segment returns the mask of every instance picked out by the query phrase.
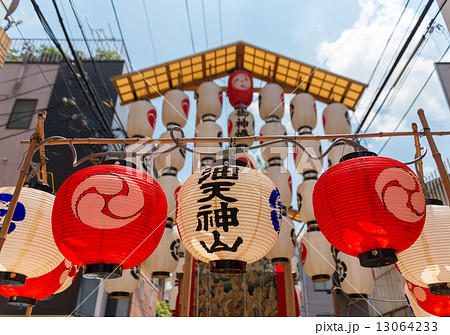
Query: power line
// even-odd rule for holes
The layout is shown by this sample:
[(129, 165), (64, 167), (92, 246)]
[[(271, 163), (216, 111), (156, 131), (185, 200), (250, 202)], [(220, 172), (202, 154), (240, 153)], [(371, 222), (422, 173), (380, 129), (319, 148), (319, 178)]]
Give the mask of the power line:
[(153, 39), (152, 34), (149, 17), (148, 18), (148, 13), (145, 2), (147, 1), (143, 0), (142, 1), (146, 18), (147, 24), (148, 29), (151, 43), (152, 47), (153, 54), (155, 59), (155, 64), (159, 63), (158, 62), (156, 54), (156, 51)]
[(221, 44), (223, 47), (223, 36), (222, 19), (221, 2), (221, 0), (218, 0), (219, 16), (220, 35), (221, 40)]
[(185, 6), (187, 14), (188, 22), (190, 33), (191, 42), (193, 51), (193, 53), (196, 53), (195, 50), (193, 35), (191, 24), (189, 9), (188, 5), (187, 0), (185, 0)]
[[(423, 85), (414, 99), (404, 114), (395, 128), (394, 133), (399, 127), (405, 118), (408, 114), (420, 95), (428, 83), (435, 71), (435, 67), (431, 72)], [(445, 56), (450, 49), (450, 45), (449, 45), (444, 52), (440, 58), (438, 62), (440, 62)], [(389, 137), (380, 150), (378, 154), (380, 154), (388, 143), (392, 137)]]
[(382, 84), (375, 97), (365, 114), (356, 132), (357, 133), (361, 132), (362, 127), (367, 119), (367, 118), (375, 104), (388, 82), (399, 62), (406, 50), (422, 22), (431, 6), (434, 0), (429, 0), (421, 14), (413, 29), (409, 35), (407, 39), (390, 70), (388, 74)]
[(128, 65), (129, 62), (131, 65), (131, 60), (126, 46), (121, 27), (117, 14), (115, 6), (113, 0), (111, 0), (111, 4), (113, 9), (117, 25), (118, 25), (119, 33), (120, 33), (124, 48), (127, 58), (128, 62), (127, 65), (128, 71), (132, 71), (131, 70)]
[(204, 26), (205, 38), (207, 50), (208, 48), (209, 50), (208, 41), (207, 28), (206, 19), (204, 3), (204, 0), (202, 0), (202, 6), (203, 20)]

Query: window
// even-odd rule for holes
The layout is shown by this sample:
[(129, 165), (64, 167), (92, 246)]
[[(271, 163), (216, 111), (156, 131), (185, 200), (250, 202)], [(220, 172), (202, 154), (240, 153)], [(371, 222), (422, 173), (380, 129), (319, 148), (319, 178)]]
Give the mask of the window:
[(28, 129), (37, 104), (37, 100), (33, 100), (17, 99), (15, 103), (6, 128), (17, 129)]
[(330, 280), (323, 282), (313, 282), (314, 291), (327, 291), (331, 290), (332, 284), (331, 278)]

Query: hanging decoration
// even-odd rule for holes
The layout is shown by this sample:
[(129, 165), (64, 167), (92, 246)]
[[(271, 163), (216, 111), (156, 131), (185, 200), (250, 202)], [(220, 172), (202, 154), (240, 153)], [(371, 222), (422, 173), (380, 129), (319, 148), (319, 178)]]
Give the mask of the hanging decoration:
[[(50, 271), (40, 276), (32, 278), (28, 278), (23, 286), (0, 286), (0, 294), (8, 299), (8, 303), (15, 306), (23, 307), (27, 307), (36, 305), (37, 301), (48, 298), (53, 294), (59, 292), (62, 285), (65, 284), (68, 277), (67, 269), (68, 260), (63, 260), (60, 264)], [(68, 272), (72, 275), (71, 279), (76, 277), (76, 271)]]
[(317, 176), (314, 172), (306, 175), (303, 182), (298, 186), (297, 191), (297, 195), (298, 213), (300, 220), (306, 224), (308, 228), (318, 228), (317, 222), (315, 218), (312, 200), (312, 196), (315, 185), (317, 181)]
[(169, 301), (168, 306), (169, 304), (169, 310), (173, 313), (175, 312), (177, 303), (177, 300), (179, 292), (179, 287), (177, 282), (170, 290), (168, 299)]
[(127, 123), (127, 136), (131, 138), (134, 137), (147, 137), (152, 138), (155, 127), (157, 118), (157, 114), (156, 109), (151, 102), (145, 100), (141, 100), (132, 103), (129, 111)]
[(291, 265), (293, 277), (294, 282), (298, 281), (299, 279), (299, 262), (297, 257), (295, 256), (291, 258)]
[(339, 163), (344, 156), (350, 153), (354, 152), (354, 148), (352, 146), (342, 142), (340, 142), (335, 144), (335, 145), (328, 154), (327, 156), (328, 160), (328, 168), (335, 165)]
[(296, 244), (295, 233), (294, 225), (292, 220), (288, 216), (283, 216), (283, 221), (278, 238), (273, 246), (269, 251), (266, 256), (271, 261), (273, 265), (282, 265), (289, 264), (291, 259), (294, 257)]
[(139, 266), (131, 269), (124, 270), (120, 278), (110, 279), (106, 279), (103, 284), (104, 284), (105, 291), (109, 293), (109, 297), (115, 299), (122, 299), (129, 298), (131, 293), (132, 293), (137, 289), (140, 276)]
[(60, 288), (54, 293), (54, 295), (58, 294), (64, 291), (71, 286), (77, 277), (80, 268), (66, 259), (65, 258), (64, 263), (65, 269), (62, 274), (60, 278), (60, 282), (62, 282), (62, 284)]
[(409, 281), (419, 286), (428, 287), (432, 294), (445, 295), (450, 295), (450, 253), (449, 248), (450, 228), (448, 223), (450, 222), (450, 208), (443, 205), (442, 201), (434, 199), (427, 199), (426, 219), (424, 227), (418, 239), (407, 249), (398, 254), (398, 259), (397, 266), (403, 277)]
[[(278, 143), (269, 145), (261, 148), (261, 155), (264, 160), (270, 164), (268, 165), (277, 164), (281, 164), (287, 158), (288, 148), (287, 143), (285, 142), (283, 143)], [(279, 118), (275, 116), (271, 116), (266, 119), (265, 125), (261, 127), (260, 136), (283, 135), (287, 135), (286, 129), (281, 123)], [(262, 145), (265, 141), (261, 141)]]
[(324, 110), (322, 114), (322, 118), (324, 131), (326, 135), (345, 134), (351, 134), (351, 125), (349, 116), (348, 111), (348, 107), (341, 103), (334, 102), (328, 105)]
[(414, 299), (418, 306), (426, 312), (432, 314), (432, 315), (441, 317), (450, 316), (450, 296), (445, 296), (432, 294), (428, 288), (419, 286), (412, 283), (406, 280), (406, 286), (410, 293), (414, 298)]
[(338, 273), (338, 280), (343, 292), (347, 294), (351, 299), (358, 300), (365, 300), (373, 292), (374, 286), (374, 274), (372, 268), (365, 268), (361, 266), (357, 258), (347, 255), (332, 247), (332, 251), (336, 264), (336, 269)]
[[(362, 266), (367, 267), (376, 267), (388, 265), (397, 262), (396, 254), (410, 247), (419, 236), (422, 230), (425, 220), (425, 199), (423, 190), (419, 179), (405, 164), (390, 158), (371, 156), (370, 152), (359, 152), (347, 155), (343, 159), (350, 158), (330, 168), (321, 175), (314, 188), (313, 195), (313, 203), (314, 211), (319, 227), (329, 242), (340, 251), (349, 255), (358, 257)], [(367, 156), (353, 158), (357, 154)]]
[(215, 120), (219, 118), (221, 114), (222, 110), (223, 100), (223, 96), (222, 89), (216, 84), (212, 81), (207, 81), (199, 85), (196, 91), (195, 96), (197, 100), (197, 118), (202, 119), (206, 116), (213, 116)]
[(179, 204), (177, 216), (178, 227), (181, 238), (187, 250), (194, 258), (209, 264), (211, 272), (237, 273), (245, 272), (246, 264), (254, 262), (263, 257), (274, 244), (280, 230), (282, 218), (281, 214), (282, 206), (280, 193), (270, 179), (253, 169), (245, 168), (240, 161), (236, 161), (235, 165), (230, 165), (228, 161), (223, 161), (212, 167), (193, 173), (183, 185), (179, 193), (180, 198), (186, 199), (183, 204)]
[(246, 137), (254, 135), (254, 119), (253, 114), (244, 108), (238, 108), (228, 115), (228, 136), (233, 138), (232, 146), (238, 147), (241, 146), (250, 147), (253, 143), (253, 139), (241, 139), (241, 137)]
[(178, 126), (182, 128), (186, 125), (189, 113), (190, 102), (188, 96), (181, 90), (177, 89), (173, 89), (166, 92), (164, 96), (162, 111), (162, 121), (165, 126), (169, 129), (173, 126)]
[[(205, 137), (222, 137), (222, 131), (221, 127), (217, 124), (215, 116), (211, 114), (206, 114), (208, 115), (203, 116), (201, 122), (197, 126), (197, 130), (195, 136), (200, 138)], [(195, 144), (195, 148), (200, 151), (210, 153), (208, 154), (201, 154), (200, 159), (201, 167), (210, 166), (215, 158), (215, 154), (222, 149), (222, 143), (214, 142), (212, 143), (203, 143)]]
[[(59, 251), (52, 237), (51, 222), (51, 214), (55, 196), (51, 194), (51, 189), (47, 186), (38, 184), (34, 184), (29, 187), (22, 188), (7, 234), (7, 238), (2, 248), (0, 255), (0, 285), (19, 286), (24, 284), (26, 279), (40, 276), (49, 272), (57, 266), (64, 258)], [(12, 198), (15, 188), (13, 187), (0, 187), (0, 223), (2, 224)]]
[(280, 192), (283, 208), (283, 212), (286, 213), (291, 206), (292, 198), (292, 179), (289, 170), (280, 164), (272, 163), (273, 164), (266, 168), (263, 173), (275, 184)]
[(433, 317), (435, 316), (429, 313), (424, 310), (418, 305), (417, 300), (413, 294), (409, 289), (407, 283), (405, 283), (404, 294), (405, 292), (405, 297), (409, 306), (411, 311), (415, 317)]
[(85, 267), (84, 276), (88, 278), (120, 277), (123, 268), (128, 269), (141, 263), (154, 251), (162, 236), (167, 213), (167, 205), (163, 191), (157, 182), (143, 172), (125, 166), (109, 165), (99, 165), (83, 169), (71, 175), (62, 185), (56, 195), (52, 216), (52, 226), (54, 239), (61, 252), (68, 260), (77, 265)]
[(164, 192), (167, 203), (167, 222), (170, 224), (176, 224), (176, 218), (177, 196), (179, 191), (182, 185), (182, 182), (172, 170), (169, 170), (157, 179), (158, 184), (159, 184)]
[(156, 278), (169, 278), (171, 273), (175, 271), (179, 258), (178, 253), (180, 246), (180, 238), (177, 232), (173, 228), (171, 224), (167, 224), (165, 228), (163, 236), (156, 249), (143, 263), (142, 265), (144, 273), (149, 277)]
[(236, 109), (241, 108), (247, 108), (251, 103), (253, 99), (253, 79), (251, 75), (248, 71), (242, 70), (235, 70), (230, 74), (228, 82), (228, 96), (230, 104)]
[(300, 239), (300, 252), (303, 268), (306, 274), (315, 282), (322, 282), (330, 280), (331, 277), (335, 271), (334, 266), (335, 263), (331, 251), (331, 245), (317, 228), (313, 228), (302, 232)]
[(317, 112), (316, 108), (315, 99), (311, 94), (307, 93), (299, 93), (292, 98), (290, 105), (290, 113), (291, 121), (293, 128), (300, 134), (305, 133), (311, 133), (316, 126), (317, 120)]
[(278, 84), (274, 83), (268, 83), (259, 91), (259, 112), (261, 119), (267, 122), (267, 118), (272, 118), (277, 120), (281, 120), (284, 114), (284, 91), (282, 87)]

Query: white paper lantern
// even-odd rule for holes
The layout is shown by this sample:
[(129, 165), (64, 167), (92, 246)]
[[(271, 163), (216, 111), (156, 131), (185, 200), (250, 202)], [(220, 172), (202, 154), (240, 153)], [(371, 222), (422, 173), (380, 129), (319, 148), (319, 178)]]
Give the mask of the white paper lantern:
[(293, 276), (293, 280), (296, 281), (299, 279), (299, 262), (297, 257), (295, 255), (291, 260), (291, 268)]
[(257, 163), (256, 159), (251, 153), (247, 152), (240, 152), (236, 154), (236, 160), (242, 162), (252, 169), (256, 169), (257, 167)]
[(305, 131), (311, 132), (316, 126), (317, 120), (317, 113), (316, 109), (315, 98), (311, 94), (305, 93), (299, 93), (291, 100), (290, 107), (290, 112), (291, 120), (293, 128), (301, 134)]
[(173, 229), (171, 225), (166, 225), (164, 233), (160, 242), (154, 252), (142, 264), (142, 271), (148, 276), (155, 278), (169, 278), (171, 273), (175, 271), (178, 260), (178, 252), (180, 244), (180, 239), (178, 233)]
[(335, 262), (331, 252), (331, 245), (325, 238), (320, 230), (310, 230), (312, 231), (302, 232), (300, 243), (300, 253), (302, 258), (302, 262), (305, 273), (315, 282), (319, 282), (328, 281), (335, 271), (334, 266)]
[(128, 269), (123, 271), (121, 278), (109, 279), (104, 280), (104, 287), (106, 291), (110, 294), (110, 298), (119, 299), (129, 298), (130, 294), (134, 292), (137, 288), (139, 280), (139, 273), (136, 268), (131, 268), (133, 269)]
[(265, 257), (271, 260), (272, 264), (277, 265), (281, 265), (288, 264), (294, 255), (295, 253), (295, 231), (293, 222), (288, 216), (283, 216), (283, 223), (278, 237), (274, 245), (269, 251)]
[(197, 117), (201, 119), (206, 115), (213, 115), (217, 119), (220, 117), (222, 109), (223, 100), (222, 89), (218, 85), (211, 81), (207, 81), (209, 82), (204, 82), (198, 86), (196, 93), (197, 105)]
[(177, 265), (175, 271), (175, 277), (179, 279), (182, 278), (183, 278), (184, 272), (185, 257), (180, 256), (178, 260)]
[[(197, 131), (194, 136), (201, 138), (204, 137), (222, 137), (222, 130), (220, 126), (215, 122), (214, 116), (204, 116), (202, 122), (197, 125)], [(201, 143), (195, 144), (195, 149), (199, 151), (204, 152), (211, 153), (208, 155), (200, 155), (200, 161), (204, 164), (211, 164), (215, 157), (215, 155), (218, 151), (222, 150), (222, 143), (216, 142), (212, 142), (208, 143)]]
[(341, 142), (336, 144), (336, 146), (331, 149), (327, 156), (328, 160), (328, 168), (335, 165), (339, 163), (341, 158), (346, 154), (354, 152), (354, 148), (352, 146)]
[(424, 310), (419, 306), (415, 297), (410, 291), (408, 288), (407, 284), (405, 282), (405, 286), (404, 291), (407, 302), (411, 310), (415, 317), (435, 317), (435, 316), (429, 313)]
[(167, 203), (167, 217), (170, 222), (174, 223), (176, 218), (177, 196), (180, 189), (182, 185), (182, 181), (173, 173), (169, 172), (164, 174), (157, 179), (158, 184), (160, 185), (164, 192), (166, 197)]
[(134, 137), (152, 137), (156, 123), (157, 115), (156, 109), (153, 104), (148, 101), (144, 100), (140, 100), (132, 103), (129, 111), (127, 123), (127, 136), (131, 138)]
[(351, 125), (349, 116), (348, 111), (348, 107), (343, 104), (339, 103), (330, 103), (324, 110), (322, 116), (324, 132), (328, 135), (341, 134), (351, 134)]
[(319, 173), (322, 169), (322, 159), (319, 160), (310, 158), (306, 152), (307, 150), (312, 156), (319, 157), (322, 153), (320, 141), (308, 140), (300, 140), (299, 143), (305, 147), (306, 151), (295, 145), (293, 147), (293, 152), (295, 164), (296, 169), (298, 173), (303, 174), (311, 172)]
[(169, 292), (169, 298), (168, 296), (169, 304), (169, 309), (172, 313), (175, 312), (176, 308), (177, 299), (178, 297), (179, 289), (178, 285), (174, 285)]
[(246, 263), (251, 263), (260, 259), (268, 252), (275, 242), (282, 222), (281, 211), (282, 206), (280, 193), (270, 179), (253, 169), (240, 166), (224, 164), (202, 170), (191, 175), (183, 185), (179, 193), (179, 198), (188, 199), (178, 206), (177, 222), (181, 238), (187, 250), (196, 259), (210, 264), (211, 272), (241, 273), (245, 271)]
[(295, 293), (297, 296), (299, 307), (300, 310), (302, 307), (302, 290), (300, 285), (296, 285), (294, 287), (295, 289)]
[(342, 289), (351, 299), (360, 300), (367, 299), (368, 295), (373, 292), (374, 284), (374, 276), (372, 268), (362, 267), (361, 266), (358, 258), (345, 254), (341, 252), (337, 252), (336, 261), (336, 269), (339, 274), (340, 285)]
[(420, 286), (429, 288), (432, 294), (446, 295), (450, 295), (450, 251), (449, 247), (450, 243), (450, 208), (446, 206), (437, 205), (442, 202), (434, 200), (427, 200), (427, 203), (435, 203), (426, 205), (426, 219), (424, 227), (421, 234), (412, 246), (398, 254), (398, 262), (396, 263), (403, 277), (414, 284)]
[(263, 173), (268, 177), (269, 177), (276, 186), (280, 192), (283, 205), (284, 208), (288, 209), (291, 207), (292, 197), (292, 180), (291, 175), (288, 169), (281, 165), (273, 165), (266, 168)]
[(280, 120), (281, 120), (284, 114), (284, 91), (282, 87), (278, 84), (274, 83), (268, 83), (260, 90), (259, 97), (259, 113), (262, 120), (266, 120), (268, 118), (273, 116)]
[(231, 113), (228, 118), (228, 136), (233, 138), (234, 141), (233, 146), (241, 145), (250, 147), (253, 143), (253, 140), (248, 140), (239, 139), (239, 137), (243, 137), (254, 136), (254, 118), (251, 112), (248, 111), (244, 108), (238, 108)]
[[(24, 284), (26, 278), (38, 277), (54, 269), (64, 260), (64, 256), (60, 252), (55, 243), (52, 234), (51, 217), (53, 204), (55, 196), (45, 191), (27, 187), (23, 187), (21, 191), (18, 201), (8, 232), (6, 240), (0, 253), (0, 285), (19, 286)], [(0, 219), (2, 225), (14, 191), (15, 187), (0, 187)]]
[[(154, 162), (157, 169), (160, 175), (169, 170), (176, 172), (180, 171), (183, 168), (186, 154), (184, 149), (180, 148), (177, 148), (172, 151), (168, 153), (162, 154), (154, 155)], [(164, 151), (170, 148), (175, 144), (172, 143), (158, 144), (158, 151)], [(160, 138), (163, 139), (171, 138), (170, 134), (170, 130), (169, 130), (161, 134)], [(175, 138), (181, 137), (181, 134), (175, 130), (174, 134)]]
[(317, 226), (317, 223), (315, 218), (312, 200), (312, 196), (315, 185), (317, 181), (317, 177), (314, 175), (311, 176), (306, 178), (305, 177), (303, 182), (298, 186), (297, 191), (297, 195), (298, 213), (300, 220), (308, 225), (308, 227)]
[[(272, 160), (285, 160), (287, 156), (288, 151), (288, 147), (286, 142), (282, 143), (278, 143), (267, 146), (261, 148), (261, 154), (263, 159), (270, 164)], [(286, 129), (279, 120), (276, 120), (270, 117), (266, 121), (267, 123), (261, 127), (260, 136), (281, 135), (287, 135)], [(261, 141), (261, 145), (263, 143), (269, 141)]]
[(189, 112), (189, 108), (190, 104), (188, 96), (182, 91), (178, 89), (173, 89), (168, 91), (164, 94), (164, 98), (162, 110), (162, 121), (166, 128), (169, 128), (171, 124), (177, 125), (183, 128), (187, 122)]

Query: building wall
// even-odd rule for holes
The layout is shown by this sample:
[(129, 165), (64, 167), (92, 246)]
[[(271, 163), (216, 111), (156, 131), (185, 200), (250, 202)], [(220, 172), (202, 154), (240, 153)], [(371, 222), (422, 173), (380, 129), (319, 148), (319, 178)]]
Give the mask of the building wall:
[[(0, 74), (0, 168), (2, 172), (0, 175), (0, 186), (15, 186), (19, 175), (20, 165), (27, 147), (21, 145), (20, 141), (29, 139), (37, 124), (37, 111), (48, 107), (49, 101), (56, 78), (59, 66), (56, 64), (37, 64), (5, 63)], [(6, 126), (15, 103), (16, 99), (37, 99), (36, 111), (32, 118), (28, 129), (7, 129)]]
[(139, 281), (138, 286), (134, 293), (130, 296), (130, 303), (129, 307), (128, 316), (133, 317), (156, 317), (156, 305), (158, 301), (162, 301), (164, 298), (164, 291), (150, 280), (145, 277), (141, 274), (141, 277)]

